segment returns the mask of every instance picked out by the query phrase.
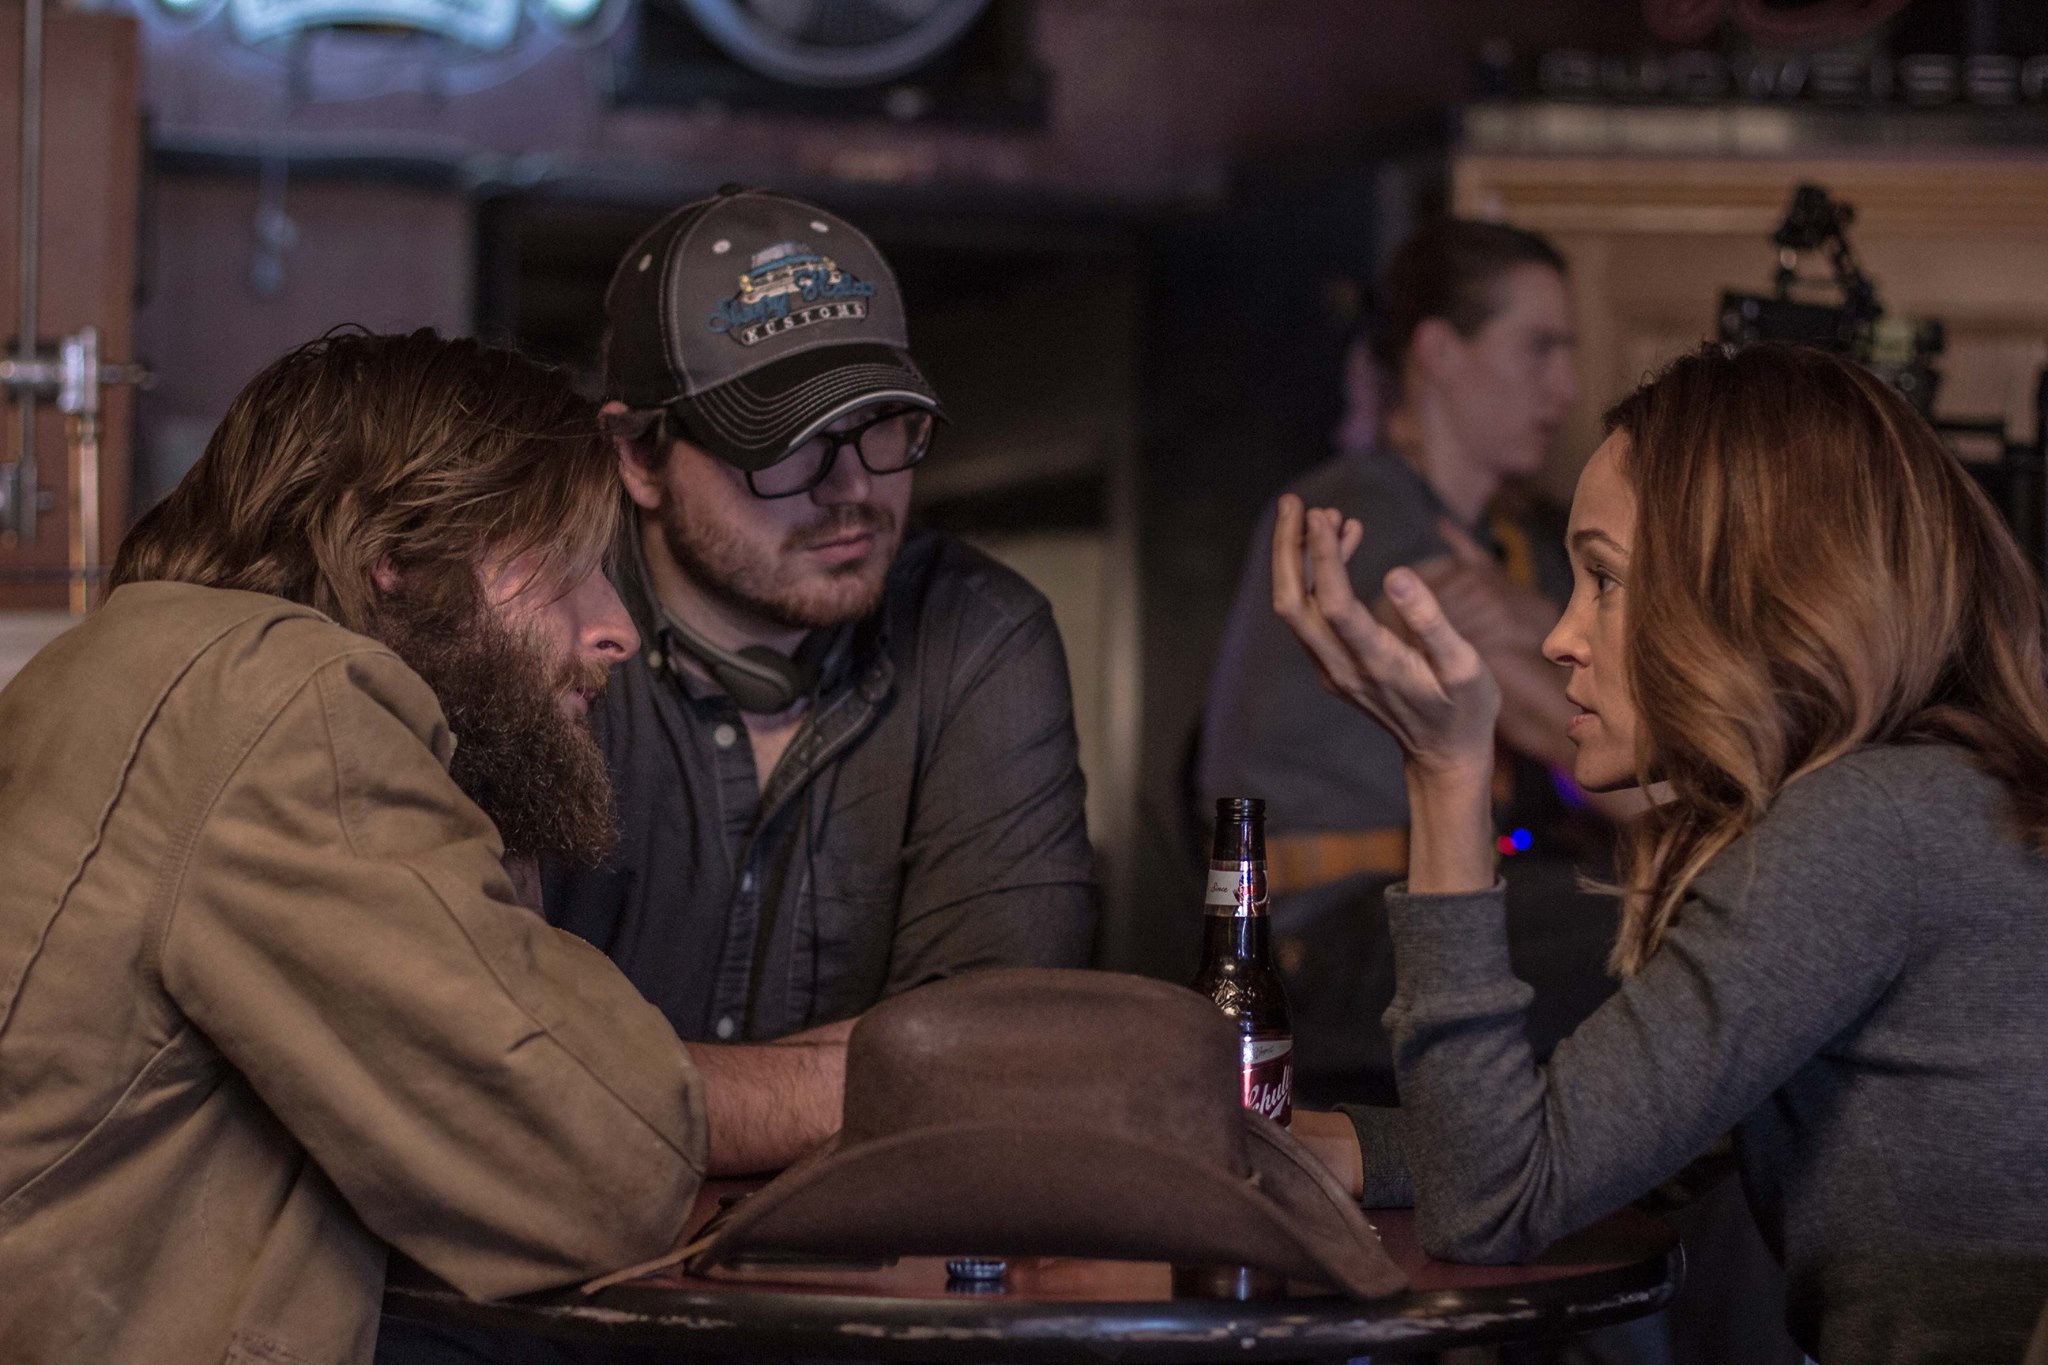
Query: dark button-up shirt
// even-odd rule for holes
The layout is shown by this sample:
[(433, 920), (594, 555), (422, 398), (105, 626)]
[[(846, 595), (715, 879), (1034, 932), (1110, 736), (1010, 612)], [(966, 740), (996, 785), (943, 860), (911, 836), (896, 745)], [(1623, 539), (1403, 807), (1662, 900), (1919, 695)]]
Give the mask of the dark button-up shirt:
[(619, 797), (623, 842), (604, 870), (543, 869), (547, 918), (605, 950), (686, 1040), (760, 1041), (854, 1015), (886, 996), (962, 970), (1000, 965), (1083, 966), (1091, 953), (1097, 910), (1065, 656), (1046, 600), (1013, 572), (951, 537), (916, 531), (903, 544), (876, 614), (842, 631), (827, 653), (817, 696), (763, 790), (741, 712), (723, 691), (685, 668), (631, 534), (619, 561), (619, 590), (643, 638), (641, 654), (618, 669), (593, 718)]

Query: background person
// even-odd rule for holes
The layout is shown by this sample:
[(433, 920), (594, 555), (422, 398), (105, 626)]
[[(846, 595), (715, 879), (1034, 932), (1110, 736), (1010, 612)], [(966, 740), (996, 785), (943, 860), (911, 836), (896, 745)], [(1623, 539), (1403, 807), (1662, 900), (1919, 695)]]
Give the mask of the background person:
[(1331, 684), (1400, 740), (1414, 821), (1407, 885), (1389, 893), (1399, 989), (1389, 1015), (1403, 1106), (1308, 1121), (1369, 1202), (1412, 1188), (1424, 1247), (1455, 1259), (1513, 1260), (1645, 1193), (1732, 1129), (1747, 1196), (1788, 1271), (1792, 1336), (1820, 1361), (2017, 1360), (2048, 1293), (2048, 1117), (2048, 720), (2041, 588), (1977, 485), (1901, 397), (1859, 366), (1821, 352), (1766, 346), (1685, 357), (1618, 407), (1578, 486), (1570, 524), (1575, 590), (1544, 651), (1569, 671), (1578, 782), (1602, 791), (1662, 781), (1672, 794), (1627, 831), (1618, 992), (1538, 1066), (1522, 1031), (1529, 991), (1508, 971), (1488, 809), (1497, 688), (1489, 669), (1410, 571), (1385, 580), (1419, 649), (1377, 623), (1352, 592), (1342, 559), (1361, 531), (1330, 510), (1305, 516), (1292, 498), (1282, 505), (1274, 547), (1275, 602)]
[[(1574, 323), (1563, 258), (1540, 236), (1504, 225), (1451, 219), (1423, 226), (1397, 249), (1385, 271), (1383, 316), (1346, 349), (1344, 413), (1333, 457), (1290, 485), (1294, 495), (1361, 521), (1365, 535), (1350, 568), (1359, 595), (1371, 602), (1386, 571), (1401, 563), (1420, 567), (1504, 681), (1500, 732), (1507, 754), (1497, 795), (1504, 831), (1525, 830), (1529, 846), (1508, 862), (1519, 965), (1542, 985), (1538, 1042), (1545, 1049), (1611, 989), (1599, 966), (1613, 925), (1611, 907), (1577, 892), (1577, 871), (1605, 851), (1602, 824), (1560, 793), (1552, 775), (1569, 765), (1563, 682), (1538, 649), (1571, 585), (1560, 522), (1523, 498), (1512, 510), (1498, 496), (1507, 480), (1535, 473), (1578, 391), (1573, 363)], [(1299, 1091), (1310, 1104), (1349, 1099), (1394, 1102), (1388, 1045), (1378, 1020), (1394, 990), (1381, 895), (1405, 865), (1407, 803), (1399, 748), (1380, 727), (1327, 694), (1271, 609), (1271, 506), (1261, 519), (1210, 683), (1197, 778), (1205, 811), (1221, 796), (1252, 795), (1268, 801), (1270, 882), (1277, 950), (1295, 1020)]]
[(844, 1029), (773, 1048), (687, 1047), (605, 959), (521, 905), (504, 860), (601, 857), (613, 837), (605, 771), (581, 719), (636, 633), (598, 567), (613, 533), (617, 501), (593, 409), (560, 376), (506, 352), (419, 332), (405, 337), (336, 334), (287, 354), (244, 387), (189, 475), (126, 538), (103, 607), (36, 656), (0, 695), (0, 1278), (0, 1357), (14, 1365), (370, 1360), (388, 1250), (395, 1247), (471, 1296), (495, 1297), (572, 1282), (661, 1254), (678, 1234), (703, 1175), (783, 1165), (838, 1124)]
[(886, 261), (852, 224), (796, 199), (733, 187), (669, 215), (628, 251), (607, 293), (606, 407), (630, 512), (617, 567), (619, 589), (643, 640), (596, 711), (596, 726), (618, 788), (624, 841), (603, 869), (551, 864), (543, 897), (548, 917), (607, 951), (685, 1038), (764, 1040), (855, 1015), (883, 997), (963, 970), (996, 965), (1085, 966), (1098, 911), (1066, 661), (1047, 601), (1016, 575), (952, 537), (907, 529), (914, 466), (930, 447), (938, 400), (909, 357), (902, 304)]

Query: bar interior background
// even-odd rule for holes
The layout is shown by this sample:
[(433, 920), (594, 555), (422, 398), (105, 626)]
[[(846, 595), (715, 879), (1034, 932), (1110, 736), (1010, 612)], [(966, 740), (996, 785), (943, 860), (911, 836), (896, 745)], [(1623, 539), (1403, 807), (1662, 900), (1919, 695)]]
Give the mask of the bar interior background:
[[(17, 323), (0, 368), (11, 406), (0, 464), (0, 679), (85, 605), (124, 528), (187, 469), (241, 382), (280, 351), (340, 323), (482, 334), (595, 373), (601, 287), (624, 243), (665, 209), (731, 180), (774, 186), (820, 200), (867, 226), (900, 270), (915, 346), (956, 418), (918, 482), (919, 514), (990, 548), (1052, 597), (1070, 656), (1107, 911), (1101, 964), (1183, 978), (1194, 964), (1200, 847), (1190, 836), (1184, 770), (1218, 634), (1260, 506), (1327, 451), (1342, 341), (1383, 254), (1418, 220), (1445, 207), (1545, 230), (1568, 254), (1580, 316), (1584, 397), (1542, 481), (1562, 496), (1593, 445), (1597, 412), (1661, 359), (1713, 333), (1723, 288), (1763, 289), (1776, 260), (1768, 239), (1796, 183), (1814, 180), (1856, 207), (1855, 245), (1893, 311), (1947, 324), (1939, 414), (1977, 421), (1978, 449), (2033, 440), (2048, 321), (2048, 12), (2031, 0), (1918, 0), (1878, 25), (1821, 48), (1774, 45), (1724, 21), (1683, 42), (1659, 38), (1644, 0), (1561, 0), (1515, 7), (1479, 0), (825, 0), (775, 5), (726, 0), (29, 0), (0, 7), (0, 310)], [(2038, 482), (2015, 493), (2039, 533)]]

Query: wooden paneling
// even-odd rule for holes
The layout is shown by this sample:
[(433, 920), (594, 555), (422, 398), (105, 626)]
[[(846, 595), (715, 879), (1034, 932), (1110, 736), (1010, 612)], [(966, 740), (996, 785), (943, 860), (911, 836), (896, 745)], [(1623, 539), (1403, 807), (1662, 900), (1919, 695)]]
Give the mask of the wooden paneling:
[(252, 282), (261, 194), (254, 179), (166, 174), (151, 179), (146, 271), (151, 285), (135, 319), (136, 355), (156, 369), (158, 385), (148, 396), (137, 455), (138, 507), (148, 507), (181, 478), (234, 397), (260, 369), (290, 349), (347, 323), (386, 333), (430, 326), (449, 336), (471, 332), (474, 235), (472, 206), (462, 194), (373, 181), (307, 178), (290, 184), (281, 202), (294, 226), (294, 245), (283, 255), (274, 293), (261, 293)]
[[(1776, 253), (1769, 241), (1798, 182), (1816, 182), (1856, 209), (1850, 240), (1892, 314), (1943, 319), (1949, 330), (1938, 411), (1953, 416), (2003, 416), (2013, 437), (2032, 436), (2036, 379), (2048, 348), (2048, 158), (1957, 154), (1939, 159), (1675, 159), (1545, 156), (1462, 156), (1454, 164), (1454, 200), (1459, 213), (1508, 221), (1548, 233), (1571, 261), (1582, 334), (1580, 361), (1584, 398), (1567, 427), (1545, 481), (1564, 493), (1596, 440), (1598, 412), (1668, 358), (1715, 333), (1715, 304), (1726, 287), (1767, 292)], [(1825, 263), (1815, 258), (1806, 268), (1823, 274)]]
[[(132, 358), (132, 307), (137, 236), (136, 213), (140, 139), (136, 24), (129, 16), (62, 12), (51, 4), (46, 11), (38, 329), (48, 341), (90, 324), (100, 329), (103, 360), (114, 362)], [(41, 519), (34, 545), (0, 544), (0, 608), (64, 608), (68, 594), (62, 581), (29, 587), (6, 581), (11, 570), (62, 573), (68, 562), (74, 498), (64, 419), (52, 406), (40, 411), (37, 440), (40, 485), (55, 501)], [(12, 337), (18, 310), (18, 217), (22, 14), (20, 4), (0, 4), (0, 336)], [(116, 386), (105, 393), (101, 442), (102, 564), (109, 560), (125, 528), (130, 482), (131, 395)], [(13, 407), (0, 410), (9, 461), (18, 457)]]

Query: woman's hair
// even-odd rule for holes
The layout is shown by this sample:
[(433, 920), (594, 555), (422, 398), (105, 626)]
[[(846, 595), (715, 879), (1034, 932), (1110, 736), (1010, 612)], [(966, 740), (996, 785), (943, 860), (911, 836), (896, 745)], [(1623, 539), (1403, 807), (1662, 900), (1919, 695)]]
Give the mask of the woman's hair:
[(535, 557), (538, 582), (570, 586), (608, 551), (619, 511), (612, 454), (598, 429), (595, 405), (577, 394), (564, 374), (502, 349), (421, 330), (405, 335), (374, 335), (349, 328), (300, 346), (265, 368), (237, 395), (191, 472), (127, 535), (115, 559), (110, 586), (141, 580), (172, 580), (272, 594), (313, 606), (352, 630), (369, 631), (378, 615), (373, 569), (386, 562), (400, 575), (410, 604), (460, 611), (474, 601), (484, 558)]
[(1566, 260), (1544, 237), (1529, 231), (1497, 223), (1451, 218), (1425, 224), (1404, 241), (1388, 263), (1381, 292), (1383, 304), (1374, 332), (1373, 350), (1390, 376), (1400, 377), (1415, 331), (1429, 318), (1443, 318), (1462, 336), (1470, 338), (1498, 313), (1501, 305), (1497, 283), (1518, 266), (1538, 265), (1567, 275)]
[(1927, 423), (1889, 386), (1856, 363), (1810, 348), (1765, 344), (1734, 352), (1711, 346), (1677, 361), (1607, 413), (1607, 428), (1627, 439), (1621, 460), (1638, 508), (1630, 560), (1627, 665), (1638, 718), (1638, 773), (1669, 783), (1676, 797), (1635, 822), (1623, 837), (1624, 912), (1611, 966), (1631, 974), (1653, 953), (1689, 885), (1713, 857), (1755, 824), (1785, 785), (1867, 743), (1946, 743), (1961, 746), (2008, 790), (2017, 834), (2048, 850), (2048, 703), (2042, 592), (2030, 566), (1987, 497)]

